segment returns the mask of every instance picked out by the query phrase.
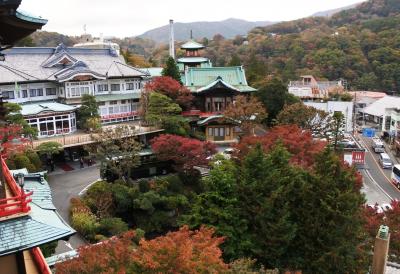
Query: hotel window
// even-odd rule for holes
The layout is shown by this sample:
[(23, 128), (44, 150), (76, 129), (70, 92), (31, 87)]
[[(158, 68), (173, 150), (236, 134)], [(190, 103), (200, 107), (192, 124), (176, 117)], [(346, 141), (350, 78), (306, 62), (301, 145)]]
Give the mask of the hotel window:
[(114, 114), (114, 107), (109, 107), (109, 114)]
[(22, 90), (22, 98), (27, 98), (28, 96), (27, 90)]
[(230, 129), (228, 126), (226, 129), (225, 127), (225, 132), (226, 136), (230, 136)]
[(134, 83), (127, 83), (126, 86), (126, 90), (134, 90), (135, 88)]
[(118, 104), (118, 101), (110, 101), (109, 103), (110, 105), (114, 105)]
[(105, 102), (98, 102), (99, 107), (100, 106), (104, 106), (105, 104)]
[(2, 98), (5, 99), (15, 99), (15, 96), (14, 91), (2, 91)]
[(56, 88), (46, 88), (46, 96), (55, 95), (56, 95)]
[(121, 104), (126, 104), (126, 100), (121, 100)]
[(120, 91), (120, 84), (111, 84), (111, 91)]
[(30, 89), (29, 92), (29, 96), (32, 97), (36, 97), (37, 95), (37, 90), (35, 89)]
[(101, 84), (97, 85), (97, 91), (100, 92), (108, 91), (108, 84)]
[(43, 96), (43, 89), (41, 88), (39, 89), (37, 89), (37, 96)]
[(208, 136), (213, 136), (213, 128), (209, 127), (211, 128), (208, 128)]

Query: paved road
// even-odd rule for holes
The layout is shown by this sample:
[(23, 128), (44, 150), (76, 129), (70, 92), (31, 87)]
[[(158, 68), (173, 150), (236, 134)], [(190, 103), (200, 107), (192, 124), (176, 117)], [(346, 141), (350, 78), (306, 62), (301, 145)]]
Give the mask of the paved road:
[[(373, 203), (373, 200), (377, 199), (375, 202), (381, 203), (396, 199), (400, 200), (400, 190), (395, 187), (390, 181), (391, 171), (390, 169), (382, 169), (379, 163), (378, 159), (379, 155), (372, 150), (371, 146), (372, 142), (371, 138), (368, 138), (360, 136), (360, 141), (363, 146), (367, 149), (365, 161), (366, 165), (366, 169), (361, 173), (363, 173), (365, 188), (369, 190), (375, 190), (375, 194), (370, 194), (373, 195), (368, 197), (368, 191), (367, 194), (368, 203)], [(392, 157), (393, 162), (397, 163), (395, 159)]]
[[(52, 190), (53, 201), (60, 215), (69, 223), (69, 207), (71, 198), (75, 197), (90, 184), (99, 178), (99, 170), (97, 166), (93, 166), (91, 167), (87, 167), (81, 170), (77, 169), (72, 171), (60, 173), (55, 175), (49, 174), (49, 184)], [(86, 243), (80, 235), (76, 234), (70, 238), (69, 242), (60, 241), (56, 250), (56, 255), (78, 247)]]

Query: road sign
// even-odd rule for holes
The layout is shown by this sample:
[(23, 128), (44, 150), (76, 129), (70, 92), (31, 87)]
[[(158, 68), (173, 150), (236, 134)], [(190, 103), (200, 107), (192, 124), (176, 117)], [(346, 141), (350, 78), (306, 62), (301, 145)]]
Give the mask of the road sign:
[(365, 162), (365, 151), (352, 151), (352, 163), (357, 164), (364, 164)]

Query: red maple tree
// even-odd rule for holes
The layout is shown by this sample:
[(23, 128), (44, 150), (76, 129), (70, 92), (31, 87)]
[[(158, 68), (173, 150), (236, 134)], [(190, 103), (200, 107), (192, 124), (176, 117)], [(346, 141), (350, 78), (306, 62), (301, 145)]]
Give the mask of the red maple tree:
[(15, 154), (23, 152), (26, 148), (27, 143), (28, 144), (29, 140), (26, 138), (22, 136), (22, 127), (18, 125), (8, 125), (4, 127), (0, 127), (0, 141), (1, 149), (0, 149), (2, 156), (6, 157), (6, 158), (12, 154)]
[(322, 151), (326, 145), (325, 142), (314, 140), (310, 132), (302, 129), (295, 125), (284, 125), (282, 126), (276, 126), (272, 128), (264, 136), (252, 136), (244, 137), (236, 147), (237, 149), (237, 157), (242, 158), (258, 143), (262, 146), (264, 151), (268, 153), (277, 142), (281, 142), (286, 149), (292, 154), (291, 159), (291, 163), (305, 167), (309, 167), (313, 165), (315, 155)]
[(152, 140), (151, 145), (152, 149), (157, 156), (161, 160), (170, 160), (174, 162), (176, 168), (180, 171), (188, 172), (192, 171), (194, 166), (202, 166), (207, 165), (209, 161), (208, 157), (216, 153), (216, 149), (214, 145), (208, 142), (204, 142), (196, 139), (188, 138), (169, 134), (165, 134), (157, 137)]
[(189, 108), (193, 99), (193, 95), (191, 94), (190, 90), (171, 77), (167, 76), (162, 76), (160, 77), (156, 77), (150, 82), (145, 85), (145, 91), (149, 92), (150, 91), (155, 91), (165, 95), (169, 97), (179, 104), (182, 108), (187, 109)]

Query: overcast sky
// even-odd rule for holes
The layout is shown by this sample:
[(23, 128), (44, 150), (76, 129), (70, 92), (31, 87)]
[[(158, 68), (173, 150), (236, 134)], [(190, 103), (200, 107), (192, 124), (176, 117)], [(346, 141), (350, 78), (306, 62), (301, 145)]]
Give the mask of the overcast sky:
[(49, 20), (43, 30), (52, 31), (70, 35), (79, 35), (83, 33), (85, 24), (87, 32), (97, 36), (102, 33), (106, 36), (113, 36), (122, 37), (139, 35), (148, 30), (168, 24), (169, 19), (173, 19), (177, 22), (210, 21), (217, 21), (229, 18), (238, 18), (250, 21), (280, 21), (297, 19), (308, 16), (316, 12), (343, 7), (363, 0), (230, 0), (201, 0), (197, 1), (189, 0), (185, 1), (179, 0), (23, 0), (20, 9)]

